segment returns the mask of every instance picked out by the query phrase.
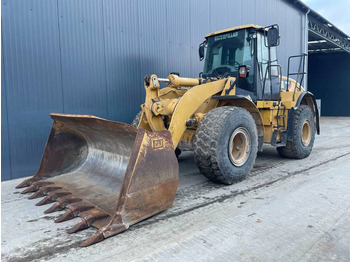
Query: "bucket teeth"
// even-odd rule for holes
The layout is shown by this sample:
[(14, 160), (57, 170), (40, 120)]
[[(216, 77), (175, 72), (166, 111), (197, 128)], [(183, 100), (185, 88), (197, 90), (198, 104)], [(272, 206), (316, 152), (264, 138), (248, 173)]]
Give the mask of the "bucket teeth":
[(86, 247), (93, 244), (100, 242), (105, 239), (104, 238), (102, 231), (98, 230), (94, 233), (94, 234), (80, 244), (80, 247)]
[(88, 224), (89, 225), (93, 224), (96, 221), (107, 217), (110, 216), (106, 213), (97, 209), (93, 209), (88, 211), (87, 211), (80, 214), (80, 218), (81, 216)]
[(89, 226), (85, 220), (83, 218), (79, 223), (75, 225), (71, 228), (67, 230), (67, 233), (71, 234), (76, 232), (81, 231), (88, 228)]
[(46, 187), (42, 187), (27, 199), (33, 199), (45, 196), (46, 195), (50, 193), (48, 192), (52, 192), (57, 190), (62, 189), (62, 187), (56, 186), (44, 186)]
[(171, 207), (174, 201), (178, 182), (178, 163), (175, 156), (171, 133), (167, 130), (155, 131), (147, 131), (141, 128), (137, 129), (127, 124), (115, 122), (92, 116), (84, 115), (74, 115), (52, 114), (53, 124), (38, 170), (32, 178), (28, 178), (17, 186), (17, 188), (25, 187), (17, 192), (29, 193), (30, 199), (42, 197), (36, 201), (38, 206), (47, 204), (45, 214), (64, 209), (63, 214), (59, 213), (55, 221), (57, 223), (79, 217), (81, 218), (71, 222), (76, 225), (69, 229), (67, 233), (72, 233), (92, 227), (97, 228), (96, 232), (82, 242), (81, 247), (88, 246), (125, 231), (129, 226), (134, 224)]
[(28, 199), (33, 199), (37, 198), (42, 197), (46, 194), (40, 189), (39, 190), (35, 192), (35, 193), (28, 197)]
[(39, 206), (47, 204), (54, 202), (56, 201), (50, 197), (52, 196), (47, 196), (44, 198), (35, 205), (38, 206)]
[(81, 201), (81, 199), (80, 198), (68, 196), (69, 197), (58, 198), (56, 203), (48, 209), (43, 212), (46, 213), (50, 213), (64, 209), (67, 205), (72, 203)]
[(38, 190), (36, 186), (33, 184), (31, 185), (24, 190), (20, 192), (22, 193), (20, 194), (25, 194), (30, 192), (34, 192)]
[(68, 209), (65, 213), (59, 216), (59, 217), (53, 222), (58, 223), (70, 220), (74, 218), (75, 218), (74, 212), (72, 210)]
[(96, 207), (92, 205), (72, 204), (73, 205), (69, 205), (69, 209), (72, 210), (75, 216), (79, 216), (82, 212), (90, 210)]
[(55, 221), (57, 223), (63, 222), (74, 218), (78, 216), (83, 212), (94, 208), (94, 206), (92, 205), (73, 204), (72, 204), (68, 206), (69, 209), (63, 214), (58, 217)]
[(55, 203), (48, 209), (43, 212), (46, 214), (62, 210), (64, 207), (62, 207), (60, 202), (57, 202)]
[(34, 192), (38, 190), (43, 187), (47, 187), (49, 185), (53, 184), (53, 182), (39, 181), (40, 182), (36, 182), (32, 184), (27, 188), (20, 193), (23, 194), (31, 192)]
[(59, 198), (64, 197), (72, 194), (68, 191), (55, 190), (55, 191), (48, 193), (48, 197), (49, 195), (53, 200), (57, 200)]
[(23, 181), (18, 185), (16, 186), (16, 190), (17, 189), (29, 186), (30, 185), (34, 182), (34, 179), (33, 178), (29, 178)]
[(48, 195), (46, 197), (36, 204), (38, 206), (43, 205), (54, 202), (60, 197), (65, 197), (63, 196), (71, 195), (71, 193), (67, 191), (56, 190), (56, 191), (48, 193)]
[(80, 222), (67, 231), (69, 234), (74, 233), (85, 229), (89, 227), (95, 222), (98, 220), (104, 219), (105, 218), (109, 216), (108, 214), (104, 212), (97, 209), (94, 209), (87, 211), (80, 214), (81, 219), (82, 218), (81, 222)]
[(47, 185), (49, 186), (42, 187), (41, 189), (44, 193), (48, 194), (46, 193), (52, 192), (63, 188), (61, 186), (51, 185)]
[(77, 197), (73, 197), (69, 196), (68, 197), (60, 198), (56, 201), (59, 201), (63, 207), (65, 207), (70, 204), (73, 203), (82, 201), (83, 200)]
[(35, 182), (34, 185), (39, 188), (54, 184), (53, 182), (45, 181), (37, 181), (39, 182)]

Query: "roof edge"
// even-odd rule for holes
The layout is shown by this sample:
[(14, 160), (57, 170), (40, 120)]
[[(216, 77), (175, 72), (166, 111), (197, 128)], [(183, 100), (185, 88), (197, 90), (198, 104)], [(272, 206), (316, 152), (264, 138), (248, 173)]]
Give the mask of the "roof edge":
[(326, 25), (330, 24), (333, 27), (328, 27), (330, 31), (331, 30), (334, 31), (339, 34), (348, 39), (349, 40), (350, 39), (349, 35), (348, 35), (341, 30), (331, 22), (325, 18), (317, 12), (300, 0), (283, 0), (286, 2), (290, 3), (294, 5), (306, 13), (307, 13), (309, 9), (310, 11), (309, 15), (313, 17), (315, 19), (320, 20)]
[(259, 29), (264, 27), (258, 25), (252, 24), (248, 24), (246, 25), (237, 26), (221, 30), (210, 33), (206, 35), (205, 34), (205, 38), (216, 35), (228, 32), (237, 30), (242, 29), (250, 28), (254, 28)]

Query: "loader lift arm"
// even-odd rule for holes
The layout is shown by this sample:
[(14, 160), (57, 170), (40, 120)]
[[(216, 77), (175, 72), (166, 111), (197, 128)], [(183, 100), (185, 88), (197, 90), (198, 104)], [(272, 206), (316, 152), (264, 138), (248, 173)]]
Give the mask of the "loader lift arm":
[[(161, 101), (159, 98), (159, 83), (157, 75), (145, 76), (145, 83), (146, 96), (145, 103), (142, 108), (150, 128), (153, 131), (157, 131), (165, 129), (161, 110), (171, 104), (173, 110), (170, 125), (168, 129), (172, 138), (174, 149), (176, 148), (187, 127), (186, 126), (186, 122), (206, 100), (210, 100), (211, 97), (221, 92), (225, 88), (227, 88), (230, 82), (229, 78), (219, 80), (214, 82), (204, 83), (200, 85), (197, 85), (189, 89), (180, 99), (176, 98), (171, 100)], [(147, 80), (151, 78), (151, 82)]]

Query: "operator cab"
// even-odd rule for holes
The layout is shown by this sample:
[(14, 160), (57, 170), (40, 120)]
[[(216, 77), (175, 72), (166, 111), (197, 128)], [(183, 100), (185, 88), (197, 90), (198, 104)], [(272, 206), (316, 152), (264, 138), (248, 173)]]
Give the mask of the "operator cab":
[(237, 27), (224, 30), (207, 35), (205, 41), (199, 46), (200, 60), (204, 59), (204, 48), (206, 47), (206, 53), (203, 74), (203, 78), (207, 78), (214, 77), (218, 78), (231, 76), (236, 78), (236, 95), (250, 96), (253, 101), (262, 100), (278, 100), (280, 95), (281, 77), (281, 68), (278, 64), (276, 47), (279, 43), (279, 39), (278, 26), (276, 25), (264, 28), (259, 26), (251, 25)]

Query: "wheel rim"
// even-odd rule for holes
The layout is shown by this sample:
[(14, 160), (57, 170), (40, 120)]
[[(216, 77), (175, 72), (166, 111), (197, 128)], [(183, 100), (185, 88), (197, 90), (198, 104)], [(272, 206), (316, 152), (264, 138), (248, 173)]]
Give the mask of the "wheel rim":
[(245, 128), (241, 127), (238, 127), (232, 134), (230, 138), (229, 147), (229, 156), (231, 161), (233, 165), (237, 166), (241, 166), (245, 164), (249, 157), (251, 145), (251, 141), (250, 136), (248, 132)]
[(302, 130), (302, 143), (304, 146), (308, 146), (311, 140), (311, 126), (309, 120), (307, 120), (303, 123)]

